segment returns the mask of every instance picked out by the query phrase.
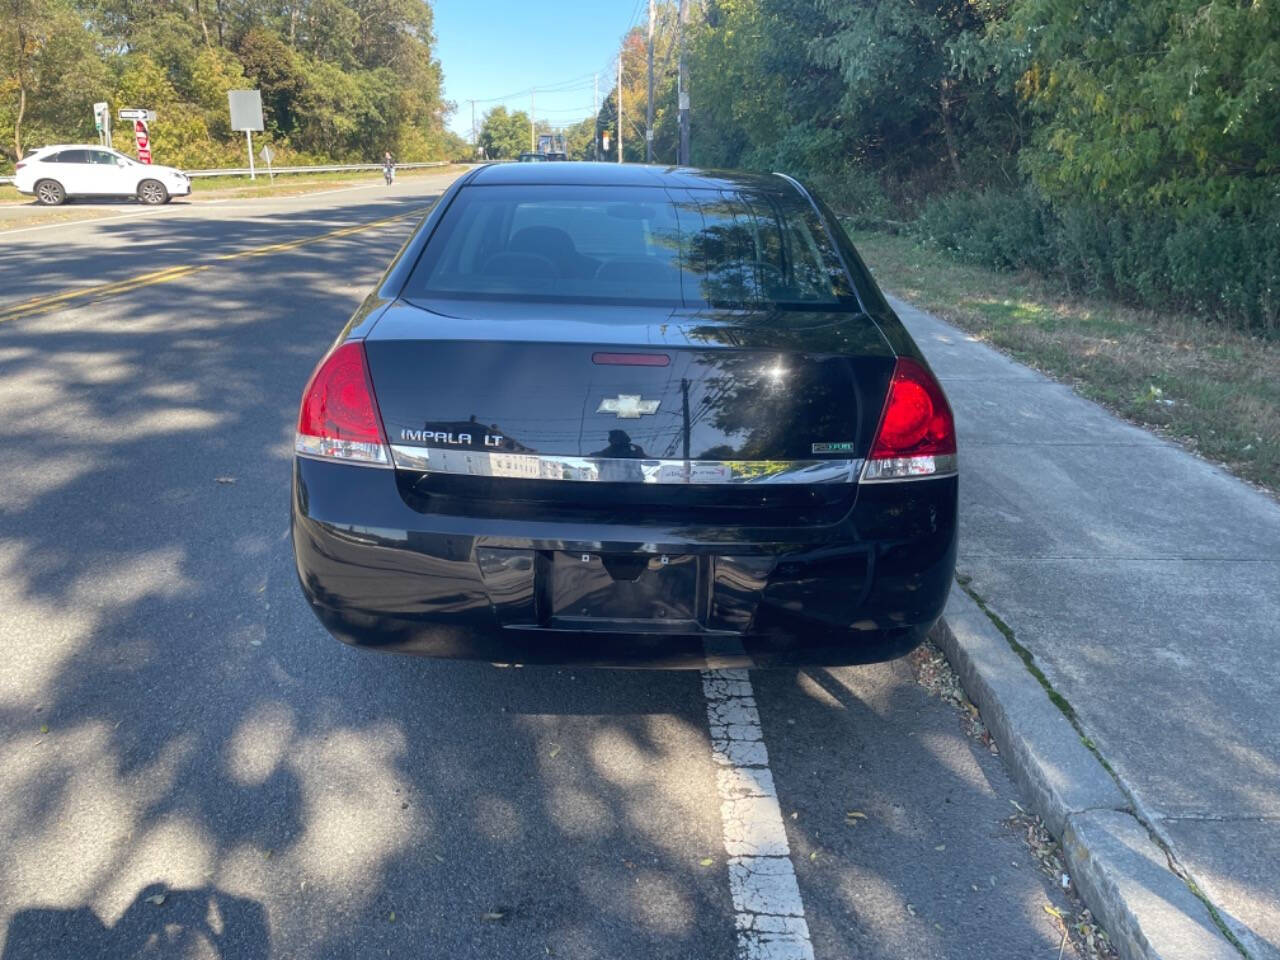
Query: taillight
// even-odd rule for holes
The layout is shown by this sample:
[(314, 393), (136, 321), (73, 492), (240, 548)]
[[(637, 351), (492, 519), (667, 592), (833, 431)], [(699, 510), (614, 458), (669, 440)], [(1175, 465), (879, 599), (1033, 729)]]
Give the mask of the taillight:
[(22, 169), (26, 165), (24, 161), (20, 161), (15, 164), (15, 171)]
[(300, 454), (366, 465), (388, 467), (392, 465), (369, 375), (362, 341), (353, 341), (342, 344), (323, 359), (312, 376), (303, 395), (297, 429), (295, 449)]
[(941, 387), (925, 367), (913, 358), (899, 357), (896, 363), (878, 428), (862, 477), (864, 481), (895, 480), (937, 476), (956, 472), (956, 441), (953, 415)]

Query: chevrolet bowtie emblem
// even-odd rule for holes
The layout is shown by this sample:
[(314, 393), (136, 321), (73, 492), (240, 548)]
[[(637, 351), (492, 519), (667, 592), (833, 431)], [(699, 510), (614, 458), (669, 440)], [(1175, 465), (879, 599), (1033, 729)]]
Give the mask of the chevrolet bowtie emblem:
[(605, 398), (601, 400), (597, 413), (614, 413), (618, 419), (637, 419), (643, 415), (655, 414), (661, 401), (655, 400), (646, 400), (638, 395), (620, 395), (615, 398)]

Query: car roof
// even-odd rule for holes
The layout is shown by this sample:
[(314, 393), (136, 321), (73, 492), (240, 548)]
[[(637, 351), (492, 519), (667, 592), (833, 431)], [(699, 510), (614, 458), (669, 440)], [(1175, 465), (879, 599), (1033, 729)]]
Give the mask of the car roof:
[(646, 186), (650, 187), (720, 189), (749, 189), (771, 191), (788, 191), (794, 188), (787, 178), (774, 174), (702, 169), (689, 167), (648, 165), (635, 163), (579, 162), (562, 162), (546, 164), (503, 163), (486, 165), (474, 171), (466, 185), (568, 185), (591, 186)]

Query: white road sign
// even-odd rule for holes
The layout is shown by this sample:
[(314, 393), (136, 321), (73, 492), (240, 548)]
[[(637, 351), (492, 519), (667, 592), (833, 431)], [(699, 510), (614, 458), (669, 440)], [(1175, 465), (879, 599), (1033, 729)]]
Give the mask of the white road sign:
[(238, 131), (262, 131), (264, 127), (260, 90), (233, 90), (228, 92), (228, 96), (232, 129)]
[(131, 108), (122, 108), (118, 110), (118, 119), (123, 120), (147, 120), (154, 119), (149, 115), (153, 112), (145, 109)]

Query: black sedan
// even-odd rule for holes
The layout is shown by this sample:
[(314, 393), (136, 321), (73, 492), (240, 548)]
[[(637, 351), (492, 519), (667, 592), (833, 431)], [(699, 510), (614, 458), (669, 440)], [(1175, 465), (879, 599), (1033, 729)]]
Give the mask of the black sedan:
[(440, 199), (317, 367), (301, 399), (293, 476), (292, 533), (301, 588), (323, 625), (343, 642), (393, 651), (497, 661), (663, 666), (870, 662), (902, 655), (919, 642), (941, 613), (953, 575), (957, 537), (956, 439), (949, 403), (917, 347), (885, 301), (829, 208), (791, 178), (619, 164), (490, 165), (465, 174)]

